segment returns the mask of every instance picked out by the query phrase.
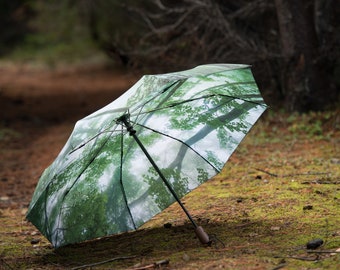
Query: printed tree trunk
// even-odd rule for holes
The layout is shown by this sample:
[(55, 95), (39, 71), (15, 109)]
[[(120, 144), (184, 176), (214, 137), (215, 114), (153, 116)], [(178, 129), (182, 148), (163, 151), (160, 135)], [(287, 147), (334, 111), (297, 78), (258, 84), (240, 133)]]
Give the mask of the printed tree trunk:
[(281, 76), (283, 90), (285, 97), (285, 106), (288, 111), (298, 111), (302, 112), (310, 110), (321, 110), (325, 108), (335, 96), (335, 90), (331, 88), (327, 75), (321, 61), (317, 36), (315, 28), (314, 17), (314, 0), (275, 0), (280, 33), (281, 48), (283, 58)]

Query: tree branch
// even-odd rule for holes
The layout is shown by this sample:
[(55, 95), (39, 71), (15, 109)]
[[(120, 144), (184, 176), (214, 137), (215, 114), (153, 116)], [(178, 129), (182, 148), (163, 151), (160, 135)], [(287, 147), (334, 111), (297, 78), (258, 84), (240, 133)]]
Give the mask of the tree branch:
[(72, 268), (72, 270), (76, 270), (92, 267), (104, 264), (118, 260), (122, 260), (135, 258), (139, 256), (123, 256), (121, 257), (117, 257), (113, 258), (103, 261), (95, 263), (82, 265), (77, 267)]

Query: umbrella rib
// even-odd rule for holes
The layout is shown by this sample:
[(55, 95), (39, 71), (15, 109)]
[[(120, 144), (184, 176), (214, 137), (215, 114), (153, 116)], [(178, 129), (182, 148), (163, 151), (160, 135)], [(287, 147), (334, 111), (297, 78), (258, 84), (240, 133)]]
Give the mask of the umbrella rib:
[[(112, 130), (110, 130), (109, 127), (105, 130), (98, 133), (89, 139), (85, 142), (71, 150), (69, 153), (70, 154), (71, 154), (76, 151), (83, 147), (90, 142), (95, 139), (102, 134), (106, 133), (113, 133), (117, 130), (114, 130), (118, 127), (117, 126)], [(111, 136), (113, 134), (109, 135)]]
[[(138, 117), (142, 114), (144, 114), (144, 112), (142, 112), (142, 110), (146, 104), (150, 103), (152, 101), (156, 98), (167, 92), (170, 88), (171, 90), (157, 106), (157, 108), (158, 108), (168, 100), (168, 99), (173, 93), (179, 87), (184, 83), (184, 80), (178, 80), (164, 88), (163, 90), (159, 92), (154, 96), (136, 108), (135, 107), (135, 112), (138, 108), (139, 112), (136, 114), (136, 113), (134, 114), (133, 115), (137, 115), (136, 120), (134, 121), (138, 121)], [(157, 111), (156, 109), (155, 109), (150, 112)], [(176, 88), (172, 86), (176, 86), (175, 85), (177, 84)], [(131, 113), (128, 114), (131, 115), (132, 115)]]
[(172, 139), (177, 141), (188, 147), (191, 150), (205, 161), (218, 173), (220, 170), (217, 168), (210, 162), (205, 158), (198, 152), (187, 143), (186, 142), (174, 137), (164, 133), (151, 128), (141, 124), (137, 123), (134, 123), (137, 125), (144, 128), (154, 132)]
[[(244, 98), (238, 96), (238, 97), (233, 96), (229, 95), (219, 94), (209, 94), (211, 95), (206, 95), (195, 98), (188, 99), (184, 101), (176, 102), (164, 107), (158, 107), (158, 108), (147, 111), (141, 112), (138, 113), (138, 116), (142, 114), (147, 114), (162, 110), (167, 109), (197, 100), (209, 98), (217, 96), (227, 97), (228, 98), (242, 100), (242, 101), (258, 105), (264, 105), (264, 104), (259, 102), (253, 101), (246, 99), (246, 97), (256, 97), (259, 95), (244, 95)], [(134, 114), (129, 114), (132, 116), (134, 116)]]
[[(77, 183), (80, 178), (80, 177), (84, 172), (92, 163), (98, 155), (96, 154), (98, 153), (99, 153), (109, 139), (110, 137), (109, 135), (108, 138), (106, 140), (98, 150), (97, 153), (93, 155), (93, 156), (88, 163), (82, 170), (78, 175), (77, 177), (70, 187), (66, 189), (66, 190), (62, 197), (62, 204), (72, 188)], [(60, 223), (61, 213), (63, 209), (62, 205), (60, 208), (60, 213), (58, 216), (58, 224)], [(49, 187), (54, 181), (52, 180), (47, 186), (48, 189)], [(61, 230), (58, 225), (55, 230)], [(46, 200), (47, 202), (47, 198), (45, 198), (45, 205), (47, 205)], [(55, 236), (57, 242), (58, 236), (58, 235)], [(112, 133), (116, 130), (114, 130), (110, 132)], [(56, 232), (54, 231), (52, 233), (53, 234)], [(46, 211), (46, 206), (45, 208), (45, 213)], [(48, 227), (47, 230), (49, 230)], [(51, 231), (50, 234), (51, 235)]]

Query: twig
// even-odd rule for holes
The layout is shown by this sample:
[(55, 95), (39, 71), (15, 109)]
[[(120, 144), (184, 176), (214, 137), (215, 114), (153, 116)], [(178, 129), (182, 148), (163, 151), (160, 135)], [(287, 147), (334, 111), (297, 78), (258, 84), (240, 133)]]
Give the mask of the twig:
[(324, 253), (340, 253), (340, 250), (336, 250), (332, 251), (333, 250), (307, 250), (307, 253), (315, 253), (319, 254)]
[(278, 177), (279, 175), (272, 173), (262, 169), (256, 168), (255, 169), (259, 171), (267, 174), (274, 177)]
[(246, 223), (235, 225), (236, 228), (240, 228), (245, 227), (252, 225), (253, 225), (257, 222), (246, 222)]
[(317, 172), (311, 173), (313, 172), (309, 172), (307, 173), (301, 173), (291, 174), (287, 174), (281, 175), (281, 177), (285, 177), (298, 176), (307, 176), (322, 175), (326, 175), (330, 173), (324, 172)]
[(283, 263), (278, 265), (272, 269), (270, 270), (278, 270), (285, 267), (287, 264), (285, 263)]
[(121, 260), (135, 258), (138, 256), (124, 256), (122, 257), (117, 257), (113, 258), (103, 261), (95, 263), (89, 264), (84, 265), (72, 268), (72, 270), (84, 269), (85, 268), (96, 266), (108, 263), (108, 262), (112, 262), (117, 260)]
[(269, 171), (258, 168), (254, 168), (259, 171), (267, 174), (274, 177), (285, 177), (300, 176), (307, 175), (305, 176), (316, 175), (325, 175), (329, 173), (323, 172), (317, 172), (311, 173), (313, 172), (303, 173), (289, 174), (285, 174), (279, 175), (281, 174), (276, 174), (269, 172)]
[(170, 264), (169, 263), (169, 260), (163, 260), (156, 262), (148, 265), (136, 268), (132, 268), (131, 270), (142, 270), (156, 268), (166, 265)]
[(332, 184), (336, 185), (340, 184), (340, 181), (323, 181), (321, 178), (320, 180), (306, 181), (301, 183), (304, 184)]
[(290, 259), (294, 259), (306, 261), (315, 261), (319, 258), (318, 254), (315, 258), (305, 257), (289, 256), (275, 256), (274, 258)]

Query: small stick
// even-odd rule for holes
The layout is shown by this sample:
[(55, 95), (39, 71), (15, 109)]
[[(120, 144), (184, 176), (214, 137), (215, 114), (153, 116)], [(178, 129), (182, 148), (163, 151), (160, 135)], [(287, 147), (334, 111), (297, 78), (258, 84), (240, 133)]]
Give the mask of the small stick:
[(103, 261), (95, 263), (89, 264), (84, 265), (72, 268), (72, 270), (84, 269), (85, 268), (96, 266), (103, 264), (105, 264), (109, 262), (112, 262), (117, 260), (121, 260), (135, 258), (138, 256), (124, 256), (122, 257), (117, 257), (113, 258)]
[(311, 172), (304, 173), (288, 174), (283, 174), (281, 175), (269, 172), (269, 171), (258, 168), (254, 168), (259, 171), (267, 174), (274, 177), (285, 177), (300, 176), (304, 176), (321, 175), (325, 175), (330, 173), (324, 172), (313, 172), (315, 173)]
[(320, 257), (316, 256), (315, 258), (305, 257), (289, 256), (279, 257), (281, 256), (275, 256), (274, 258), (290, 259), (295, 259), (305, 261), (315, 261)]
[(281, 175), (281, 177), (285, 177), (298, 176), (307, 176), (322, 175), (326, 175), (330, 173), (324, 172), (308, 172), (306, 173), (301, 173), (291, 174), (287, 174)]
[(283, 263), (278, 265), (272, 269), (270, 270), (278, 270), (285, 267), (287, 264), (285, 263)]
[(254, 168), (259, 171), (267, 174), (274, 177), (278, 177), (279, 175), (269, 172), (265, 170), (258, 168)]
[(169, 260), (160, 260), (162, 261), (155, 262), (155, 263), (140, 267), (131, 269), (132, 270), (142, 270), (156, 268), (160, 267), (164, 265), (168, 265), (169, 264)]
[(307, 253), (340, 253), (340, 250), (333, 250), (335, 251), (327, 250), (307, 250)]

